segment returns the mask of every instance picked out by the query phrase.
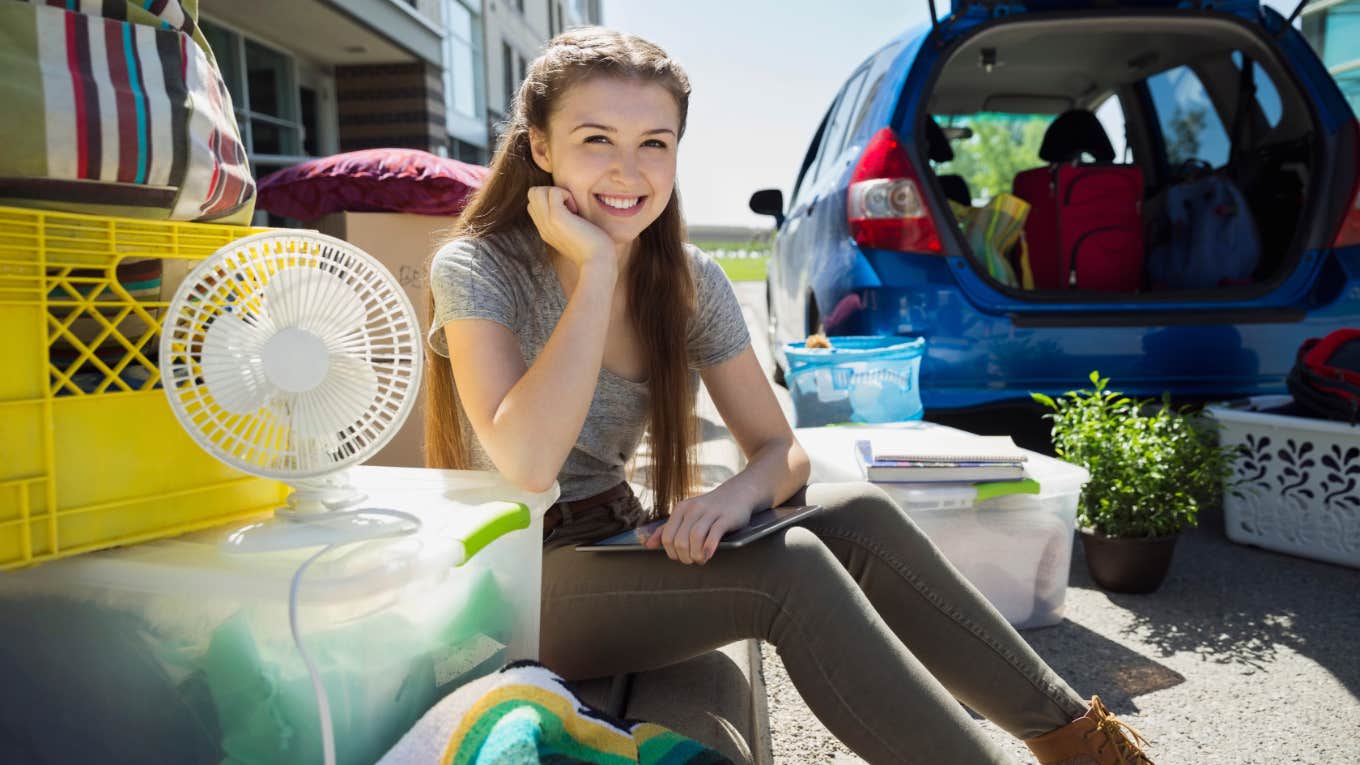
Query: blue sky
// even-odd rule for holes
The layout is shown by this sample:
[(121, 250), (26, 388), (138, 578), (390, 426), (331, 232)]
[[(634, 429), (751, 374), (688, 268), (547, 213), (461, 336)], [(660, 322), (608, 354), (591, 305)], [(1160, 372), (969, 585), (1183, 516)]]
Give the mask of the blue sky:
[[(855, 0), (847, 3), (801, 0), (604, 0), (603, 24), (642, 36), (662, 46), (689, 74), (693, 88), (687, 133), (680, 146), (679, 183), (688, 221), (692, 224), (772, 225), (772, 219), (750, 213), (746, 205), (752, 191), (773, 186), (788, 193), (812, 132), (844, 79), (868, 54), (909, 27), (929, 21), (927, 0)], [(1267, 0), (1287, 15), (1297, 0)], [(937, 0), (937, 7), (946, 14), (950, 0)]]

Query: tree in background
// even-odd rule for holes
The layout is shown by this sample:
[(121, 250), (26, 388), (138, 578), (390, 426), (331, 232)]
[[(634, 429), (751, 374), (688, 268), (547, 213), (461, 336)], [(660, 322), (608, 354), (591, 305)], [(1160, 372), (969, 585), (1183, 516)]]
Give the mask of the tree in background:
[(974, 200), (988, 200), (1000, 193), (1011, 191), (1013, 179), (1017, 173), (1045, 164), (1037, 155), (1045, 132), (1055, 117), (1047, 115), (1020, 115), (980, 114), (952, 118), (941, 126), (970, 127), (973, 133), (971, 138), (951, 142), (956, 158), (936, 166), (936, 174), (959, 174), (966, 180)]
[(1200, 137), (1208, 125), (1206, 108), (1196, 106), (1186, 111), (1177, 106), (1170, 123), (1172, 142), (1167, 148), (1168, 160), (1173, 167), (1186, 161), (1199, 158), (1200, 144)]

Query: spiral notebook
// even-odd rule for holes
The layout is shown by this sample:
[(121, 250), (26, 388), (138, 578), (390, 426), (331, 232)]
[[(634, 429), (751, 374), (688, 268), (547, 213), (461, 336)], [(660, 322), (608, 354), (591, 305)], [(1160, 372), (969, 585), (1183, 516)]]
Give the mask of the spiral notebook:
[(1007, 436), (975, 436), (971, 434), (902, 432), (890, 434), (879, 433), (868, 439), (855, 441), (856, 454), (868, 480), (882, 482), (934, 482), (1009, 481), (1023, 479), (1026, 454)]
[(877, 462), (990, 463), (1024, 463), (1027, 459), (1026, 452), (1018, 447), (1009, 436), (982, 436), (966, 433), (934, 430), (922, 431), (877, 431), (868, 440), (872, 459)]

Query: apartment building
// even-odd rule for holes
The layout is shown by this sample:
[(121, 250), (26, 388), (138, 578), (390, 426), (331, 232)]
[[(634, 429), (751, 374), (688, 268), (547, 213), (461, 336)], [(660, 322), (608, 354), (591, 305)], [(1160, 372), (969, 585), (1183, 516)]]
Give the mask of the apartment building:
[(564, 30), (576, 26), (602, 23), (601, 0), (484, 0), (484, 41), (486, 96), (486, 124), (488, 135), (494, 140), (498, 125), (504, 120), (520, 84), (523, 80), (528, 62), (534, 58), (547, 40)]
[(443, 5), (454, 0), (203, 0), (199, 19), (230, 91), (246, 149), (257, 177), (312, 157), (377, 146), (401, 146), (446, 153), (449, 141), (443, 83), (446, 51)]
[(410, 147), (475, 163), (486, 163), (494, 146), (495, 126), (501, 122), (530, 61), (552, 35), (572, 26), (600, 22), (600, 0), (201, 0), (200, 21), (228, 85), (256, 178), (316, 156), (375, 147)]
[(1334, 76), (1354, 111), (1360, 114), (1360, 0), (1316, 0), (1304, 7), (1301, 18), (1301, 30), (1322, 59), (1330, 73)]

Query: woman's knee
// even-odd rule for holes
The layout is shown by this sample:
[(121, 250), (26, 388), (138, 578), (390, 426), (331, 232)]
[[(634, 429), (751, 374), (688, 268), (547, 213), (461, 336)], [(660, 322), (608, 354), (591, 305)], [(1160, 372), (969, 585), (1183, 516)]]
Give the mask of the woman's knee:
[[(842, 600), (856, 589), (854, 582), (849, 578), (839, 560), (820, 537), (811, 529), (794, 525), (769, 541), (769, 558), (761, 567), (765, 572), (760, 589), (769, 600), (758, 621), (757, 636), (779, 646), (793, 621), (818, 621), (817, 613)], [(747, 549), (754, 552), (756, 544)]]
[(866, 505), (873, 506), (889, 506), (896, 507), (894, 500), (878, 485), (865, 481), (849, 481), (845, 482), (819, 482), (809, 484), (804, 491), (808, 503), (821, 505), (829, 510), (834, 510), (841, 507)]
[(809, 504), (821, 504), (826, 510), (820, 517), (824, 524), (844, 527), (848, 526), (874, 528), (884, 524), (906, 527), (913, 533), (920, 533), (909, 517), (897, 502), (879, 486), (865, 481), (834, 483), (819, 483), (808, 485), (807, 494)]
[(884, 560), (891, 559), (899, 563), (912, 560), (914, 569), (928, 569), (945, 559), (928, 535), (896, 501), (879, 486), (864, 481), (835, 484), (815, 484), (809, 487), (809, 502), (823, 505), (827, 511), (813, 517), (807, 524), (808, 528), (822, 538), (847, 566), (857, 570), (850, 562), (858, 550)]

